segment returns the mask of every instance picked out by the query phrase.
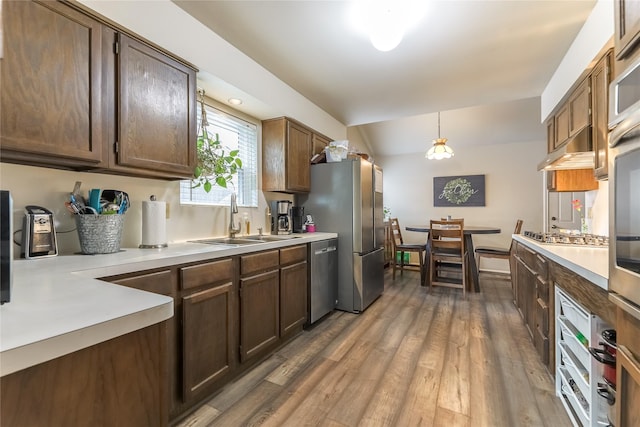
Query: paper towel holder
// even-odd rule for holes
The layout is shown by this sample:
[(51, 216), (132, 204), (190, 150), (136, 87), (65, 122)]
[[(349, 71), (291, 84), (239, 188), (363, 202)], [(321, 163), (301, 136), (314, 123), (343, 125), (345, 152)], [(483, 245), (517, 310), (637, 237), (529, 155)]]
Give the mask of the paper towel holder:
[[(140, 243), (139, 248), (144, 249), (159, 249), (168, 247), (168, 245), (165, 241), (165, 243), (157, 244), (141, 244)], [(150, 197), (150, 201), (155, 201), (157, 200), (155, 195), (151, 195)]]

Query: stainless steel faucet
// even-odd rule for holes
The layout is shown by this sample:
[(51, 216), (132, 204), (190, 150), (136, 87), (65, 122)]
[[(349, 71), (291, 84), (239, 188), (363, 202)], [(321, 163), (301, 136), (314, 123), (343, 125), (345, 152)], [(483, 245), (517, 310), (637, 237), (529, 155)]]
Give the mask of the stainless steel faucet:
[(234, 214), (238, 213), (238, 210), (236, 198), (236, 194), (232, 192), (231, 196), (230, 209), (230, 221), (228, 229), (229, 235), (230, 238), (234, 238), (237, 233), (239, 233), (241, 228), (239, 222), (237, 227), (235, 226), (234, 221)]

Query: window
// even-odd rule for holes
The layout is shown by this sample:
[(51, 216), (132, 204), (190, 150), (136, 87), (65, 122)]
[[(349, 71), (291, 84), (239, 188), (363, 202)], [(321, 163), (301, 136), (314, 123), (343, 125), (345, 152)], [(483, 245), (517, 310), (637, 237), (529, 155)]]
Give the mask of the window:
[[(233, 178), (233, 185), (229, 184), (227, 189), (215, 185), (208, 194), (203, 188), (192, 188), (192, 180), (183, 180), (180, 184), (180, 204), (217, 205), (229, 205), (231, 193), (236, 189), (238, 205), (248, 207), (258, 207), (257, 174), (257, 126), (239, 118), (226, 113), (218, 109), (205, 104), (207, 119), (209, 125), (207, 129), (212, 135), (217, 133), (222, 144), (230, 150), (238, 149), (243, 166)], [(198, 123), (200, 123), (201, 112), (198, 108)]]

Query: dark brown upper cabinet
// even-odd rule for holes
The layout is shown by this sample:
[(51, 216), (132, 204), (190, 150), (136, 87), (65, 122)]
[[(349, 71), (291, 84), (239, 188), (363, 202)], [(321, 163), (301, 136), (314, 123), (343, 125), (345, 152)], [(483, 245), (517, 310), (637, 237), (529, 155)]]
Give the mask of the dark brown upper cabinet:
[(1, 124), (0, 143), (2, 160), (15, 162), (63, 167), (87, 168), (99, 166), (104, 161), (103, 150), (107, 104), (101, 86), (103, 74), (102, 51), (102, 25), (86, 15), (58, 2), (3, 1), (3, 40), (4, 54), (0, 84)]
[(608, 51), (599, 61), (595, 66), (592, 72), (592, 102), (593, 106), (592, 117), (592, 139), (595, 158), (594, 175), (599, 180), (604, 180), (608, 178), (608, 115), (609, 85), (611, 81), (612, 71), (612, 51)]
[(614, 34), (615, 52), (616, 59), (620, 60), (634, 56), (637, 51), (638, 42), (640, 39), (640, 3), (636, 0), (616, 0), (614, 3), (614, 16), (615, 30)]
[(110, 167), (116, 170), (124, 170), (137, 172), (143, 175), (157, 173), (171, 177), (191, 177), (195, 164), (196, 119), (195, 106), (196, 75), (194, 70), (145, 44), (118, 32), (116, 36), (117, 116), (117, 131), (114, 150), (115, 158), (110, 163)]
[(310, 191), (310, 161), (313, 155), (320, 153), (329, 143), (330, 139), (316, 132), (302, 124), (290, 118), (283, 117), (262, 121), (262, 191), (268, 191), (290, 193), (306, 193)]
[(191, 178), (195, 163), (196, 118), (195, 114), (196, 70), (170, 54), (133, 37), (131, 33), (88, 12), (78, 4), (48, 1), (12, 1), (3, 3), (4, 51), (1, 79), (1, 129), (0, 138), (2, 161), (41, 166), (173, 179)]

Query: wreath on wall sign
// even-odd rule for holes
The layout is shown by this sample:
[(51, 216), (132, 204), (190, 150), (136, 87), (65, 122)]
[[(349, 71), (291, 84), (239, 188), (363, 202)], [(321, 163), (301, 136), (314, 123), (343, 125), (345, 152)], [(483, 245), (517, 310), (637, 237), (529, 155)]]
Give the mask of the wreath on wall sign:
[(463, 178), (458, 178), (448, 182), (444, 187), (442, 193), (446, 200), (452, 203), (460, 205), (466, 202), (475, 192), (472, 187), (470, 182)]

